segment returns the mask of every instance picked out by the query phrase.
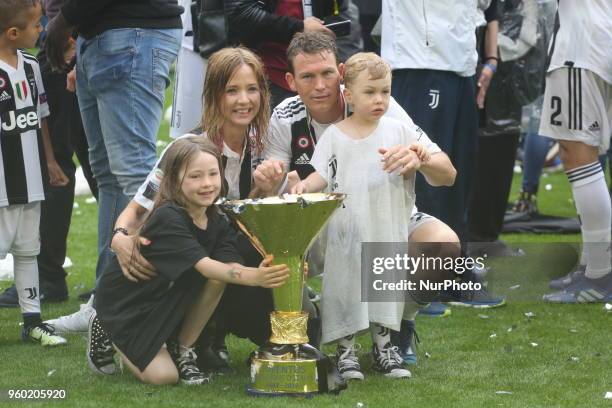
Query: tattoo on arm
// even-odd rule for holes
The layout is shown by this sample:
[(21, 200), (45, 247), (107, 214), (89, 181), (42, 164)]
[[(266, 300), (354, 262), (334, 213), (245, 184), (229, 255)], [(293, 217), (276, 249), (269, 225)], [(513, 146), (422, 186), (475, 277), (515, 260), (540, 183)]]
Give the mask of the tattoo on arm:
[(228, 275), (229, 275), (231, 279), (238, 280), (241, 278), (241, 272), (234, 267), (233, 267), (228, 271)]

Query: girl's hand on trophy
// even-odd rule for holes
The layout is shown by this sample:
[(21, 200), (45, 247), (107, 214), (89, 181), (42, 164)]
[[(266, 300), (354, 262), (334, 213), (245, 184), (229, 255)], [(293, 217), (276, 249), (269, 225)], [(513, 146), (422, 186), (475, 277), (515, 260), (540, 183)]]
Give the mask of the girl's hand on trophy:
[(257, 270), (256, 283), (257, 286), (261, 286), (267, 288), (274, 288), (282, 286), (289, 276), (289, 270), (287, 266), (283, 264), (281, 265), (272, 265), (273, 257), (272, 255), (267, 255), (264, 259)]

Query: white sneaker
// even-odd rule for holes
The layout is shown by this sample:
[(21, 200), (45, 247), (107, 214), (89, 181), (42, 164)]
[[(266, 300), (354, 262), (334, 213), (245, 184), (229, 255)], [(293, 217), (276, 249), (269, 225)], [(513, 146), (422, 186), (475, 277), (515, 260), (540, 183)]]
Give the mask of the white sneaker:
[(88, 331), (89, 319), (94, 311), (93, 304), (94, 295), (92, 295), (86, 304), (80, 304), (80, 310), (72, 314), (45, 321), (45, 323), (53, 326), (56, 333), (84, 333)]

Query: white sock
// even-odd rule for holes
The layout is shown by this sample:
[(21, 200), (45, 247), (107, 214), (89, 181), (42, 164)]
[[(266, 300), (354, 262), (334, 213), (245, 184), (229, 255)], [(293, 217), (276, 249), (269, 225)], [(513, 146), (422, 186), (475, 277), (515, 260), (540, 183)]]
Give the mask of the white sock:
[(338, 342), (338, 346), (341, 347), (348, 349), (349, 348), (353, 348), (355, 344), (355, 336), (354, 334), (341, 338)]
[(612, 269), (609, 249), (611, 240), (611, 226), (612, 214), (610, 198), (603, 171), (598, 161), (566, 172), (572, 188), (575, 203), (582, 225), (583, 252), (586, 256), (586, 276), (592, 279), (599, 278), (609, 273)]
[(37, 256), (23, 256), (13, 255), (14, 263), (14, 280), (22, 313), (40, 313), (39, 282), (39, 277), (37, 260)]
[(379, 350), (383, 348), (390, 342), (390, 334), (391, 330), (390, 329), (375, 323), (371, 323), (371, 331), (372, 341), (377, 345)]

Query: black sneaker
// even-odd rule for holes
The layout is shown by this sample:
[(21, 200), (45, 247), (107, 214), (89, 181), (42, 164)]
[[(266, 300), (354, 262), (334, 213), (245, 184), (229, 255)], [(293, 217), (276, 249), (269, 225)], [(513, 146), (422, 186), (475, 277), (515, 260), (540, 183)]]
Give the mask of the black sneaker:
[(359, 362), (357, 357), (356, 352), (359, 347), (357, 344), (353, 347), (346, 348), (338, 345), (335, 358), (336, 360), (338, 371), (345, 380), (363, 380), (364, 376), (361, 370)]
[(168, 344), (168, 350), (178, 369), (180, 381), (186, 385), (198, 385), (205, 384), (210, 382), (210, 375), (204, 374), (198, 367), (196, 363), (197, 357), (193, 347), (187, 347), (183, 346), (173, 342)]
[(403, 360), (398, 351), (398, 347), (394, 346), (389, 342), (383, 348), (379, 350), (378, 346), (375, 343), (372, 348), (372, 354), (374, 362), (373, 369), (382, 373), (387, 377), (394, 378), (411, 378), (411, 372), (403, 367)]
[(537, 200), (535, 194), (521, 191), (517, 200), (514, 204), (511, 211), (514, 213), (525, 213), (529, 215), (534, 215), (538, 213)]
[(227, 349), (223, 350), (214, 350), (211, 346), (205, 347), (195, 346), (195, 352), (197, 356), (197, 365), (200, 370), (206, 372), (210, 372), (221, 375), (233, 373), (233, 369), (229, 364), (229, 355), (227, 354)]
[(15, 308), (19, 307), (18, 295), (16, 289), (15, 285), (12, 285), (5, 290), (0, 296), (0, 308)]
[(93, 372), (105, 375), (113, 375), (116, 371), (116, 364), (114, 359), (115, 353), (110, 336), (103, 328), (94, 310), (90, 318), (88, 329), (87, 356), (88, 365)]

